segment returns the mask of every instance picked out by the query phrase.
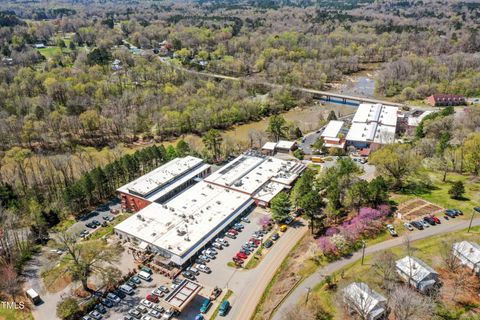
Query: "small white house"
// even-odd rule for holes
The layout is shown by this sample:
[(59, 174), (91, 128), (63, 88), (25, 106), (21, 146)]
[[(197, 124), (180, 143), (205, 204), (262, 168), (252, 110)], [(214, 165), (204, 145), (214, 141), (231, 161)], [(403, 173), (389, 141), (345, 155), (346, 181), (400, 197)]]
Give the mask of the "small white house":
[(430, 290), (433, 289), (438, 282), (438, 273), (429, 266), (419, 259), (415, 257), (406, 256), (406, 257), (396, 261), (396, 268), (397, 272), (405, 281), (418, 290), (422, 293), (426, 293)]
[(473, 270), (477, 275), (480, 275), (480, 246), (476, 243), (471, 242), (467, 241), (462, 241), (453, 244), (453, 254), (461, 261), (462, 265), (466, 266)]
[(370, 288), (367, 284), (359, 282), (354, 282), (343, 289), (343, 296), (344, 302), (349, 310), (353, 313), (357, 313), (361, 318), (365, 318), (369, 320), (378, 320), (387, 318), (386, 298)]

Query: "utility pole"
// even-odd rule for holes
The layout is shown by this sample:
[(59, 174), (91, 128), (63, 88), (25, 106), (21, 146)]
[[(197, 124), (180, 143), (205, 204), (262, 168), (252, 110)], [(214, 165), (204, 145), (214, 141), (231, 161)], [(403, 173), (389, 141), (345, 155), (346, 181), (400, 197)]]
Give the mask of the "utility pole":
[(476, 212), (479, 212), (480, 214), (480, 207), (474, 207), (471, 218), (469, 224), (469, 226), (467, 232), (471, 232), (470, 231), (473, 221), (474, 216)]
[(361, 265), (364, 265), (365, 249), (366, 245), (366, 241), (364, 240), (362, 240), (362, 245), (363, 243), (362, 250), (362, 256)]

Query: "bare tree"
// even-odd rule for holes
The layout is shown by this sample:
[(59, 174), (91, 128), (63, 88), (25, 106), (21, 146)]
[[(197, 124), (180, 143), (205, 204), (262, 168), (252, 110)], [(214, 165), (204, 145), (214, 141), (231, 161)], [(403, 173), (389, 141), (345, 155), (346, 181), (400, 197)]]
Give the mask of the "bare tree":
[(455, 255), (452, 247), (452, 243), (448, 241), (442, 241), (441, 244), (440, 249), (440, 253), (444, 264), (446, 268), (450, 273), (454, 273), (458, 271), (461, 266), (461, 262), (460, 261)]
[(17, 274), (13, 265), (11, 264), (6, 264), (0, 268), (0, 292), (4, 292), (12, 297), (15, 302), (15, 298), (19, 291), (21, 287), (19, 278)]
[(391, 283), (395, 281), (398, 277), (395, 264), (396, 258), (395, 254), (390, 251), (384, 251), (378, 255), (375, 259), (373, 264), (373, 268), (376, 273), (382, 278), (383, 288), (389, 288)]
[(430, 298), (426, 296), (423, 296), (412, 290), (407, 285), (400, 285), (395, 287), (390, 296), (389, 303), (390, 308), (395, 316), (395, 320), (417, 320), (430, 319), (432, 315), (434, 306), (434, 301)]

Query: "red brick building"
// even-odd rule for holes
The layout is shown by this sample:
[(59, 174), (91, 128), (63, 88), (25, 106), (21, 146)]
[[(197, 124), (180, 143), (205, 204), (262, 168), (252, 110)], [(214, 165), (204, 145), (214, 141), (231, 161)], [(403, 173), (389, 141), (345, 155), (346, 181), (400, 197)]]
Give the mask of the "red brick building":
[(466, 105), (466, 101), (465, 97), (461, 95), (449, 94), (436, 94), (429, 96), (427, 99), (427, 103), (432, 106), (459, 106)]

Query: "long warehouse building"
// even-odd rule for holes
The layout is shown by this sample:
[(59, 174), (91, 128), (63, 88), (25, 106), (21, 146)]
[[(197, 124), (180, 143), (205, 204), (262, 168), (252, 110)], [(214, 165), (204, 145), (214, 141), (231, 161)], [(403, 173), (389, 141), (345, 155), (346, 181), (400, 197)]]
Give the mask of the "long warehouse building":
[[(274, 196), (283, 190), (289, 189), (294, 182), (306, 167), (298, 161), (287, 161), (264, 156), (256, 152), (249, 151), (235, 159), (212, 174), (208, 175), (210, 167), (206, 168), (204, 163), (187, 159), (188, 166), (180, 165), (189, 169), (180, 170), (181, 175), (169, 179), (173, 181), (191, 181), (187, 184), (179, 183), (186, 189), (177, 193), (164, 202), (152, 201), (135, 214), (119, 224), (115, 228), (115, 232), (121, 240), (130, 242), (133, 246), (159, 254), (167, 264), (175, 266), (184, 266), (200, 251), (222, 232), (226, 230), (234, 220), (250, 211), (256, 205), (266, 206)], [(165, 194), (163, 183), (160, 188), (156, 187), (162, 179), (153, 184), (151, 193), (156, 195), (141, 199), (158, 199), (158, 194)], [(132, 195), (132, 189), (127, 186), (119, 189), (120, 197)], [(201, 168), (201, 175), (206, 176), (201, 182), (196, 170)], [(167, 163), (167, 168), (171, 168), (171, 164)]]

